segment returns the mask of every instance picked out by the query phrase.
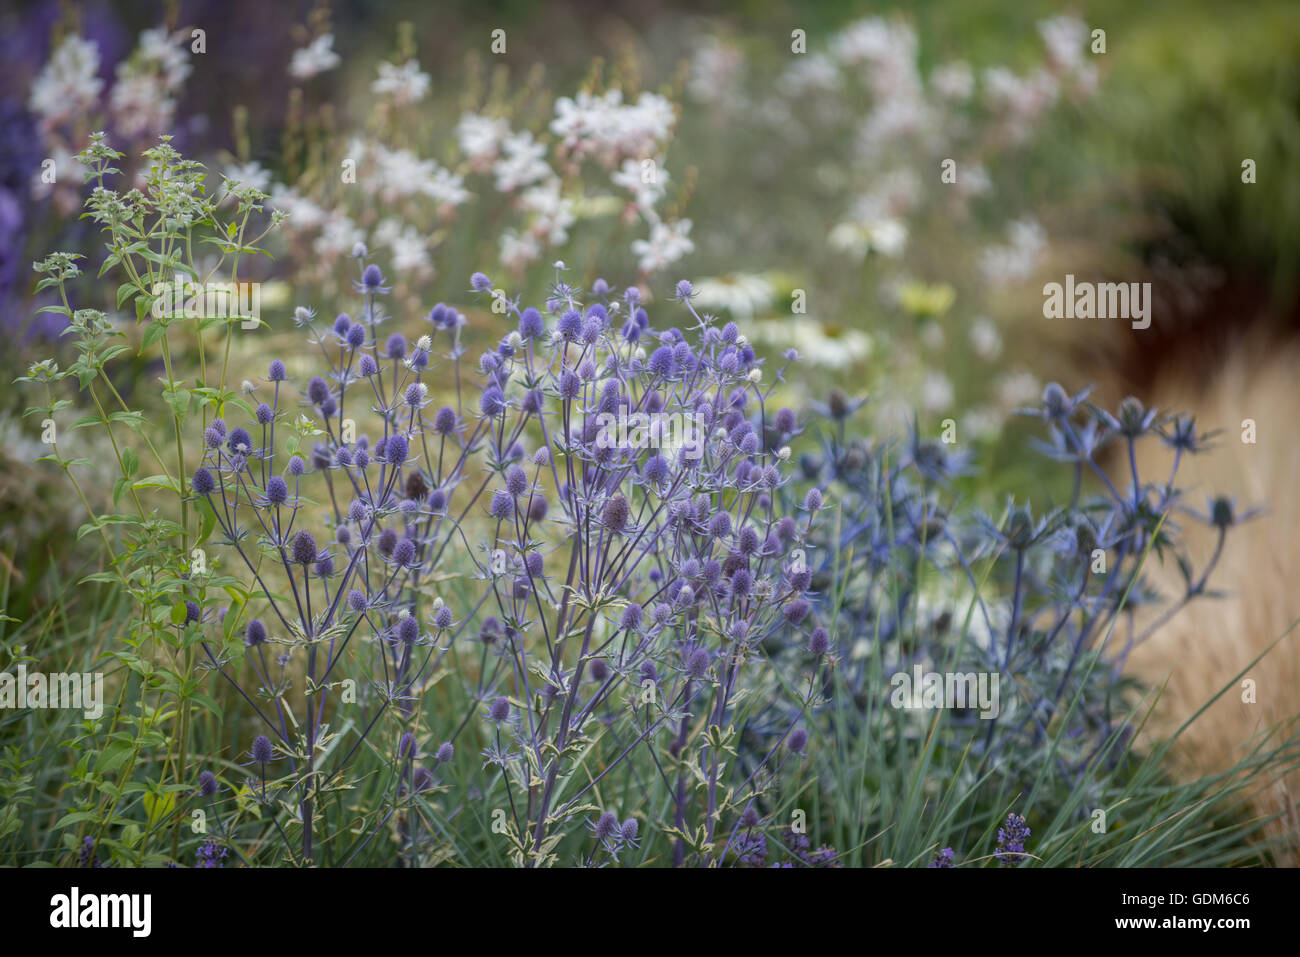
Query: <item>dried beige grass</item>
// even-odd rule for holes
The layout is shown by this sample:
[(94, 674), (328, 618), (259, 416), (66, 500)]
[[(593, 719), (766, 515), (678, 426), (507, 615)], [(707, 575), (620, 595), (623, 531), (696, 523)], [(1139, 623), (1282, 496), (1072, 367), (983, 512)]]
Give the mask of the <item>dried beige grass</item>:
[[(1193, 412), (1201, 429), (1223, 428), (1215, 449), (1183, 460), (1179, 484), (1188, 491), (1188, 504), (1200, 509), (1207, 495), (1235, 495), (1240, 508), (1264, 502), (1268, 512), (1229, 533), (1226, 548), (1209, 586), (1228, 593), (1226, 597), (1197, 599), (1133, 652), (1129, 670), (1153, 685), (1170, 678), (1154, 717), (1154, 731), (1169, 733), (1185, 721), (1300, 618), (1300, 443), (1295, 420), (1300, 411), (1300, 349), (1276, 350), (1257, 344), (1235, 349), (1212, 382), (1205, 383), (1171, 374), (1158, 382), (1152, 394), (1160, 408)], [(1300, 713), (1300, 630), (1299, 626), (1246, 674), (1255, 682), (1256, 703), (1243, 703), (1241, 687), (1223, 694), (1185, 733), (1176, 754), (1177, 771), (1188, 775), (1229, 770), (1246, 755), (1252, 736)], [(1284, 842), (1278, 863), (1300, 866), (1300, 771), (1263, 786), (1252, 795), (1253, 808), (1262, 815), (1284, 815), (1270, 826), (1269, 835)], [(1203, 565), (1213, 549), (1217, 533), (1186, 516), (1181, 522), (1193, 557)], [(1168, 469), (1168, 450), (1145, 442), (1138, 474), (1161, 474)], [(1182, 586), (1175, 565), (1148, 560), (1151, 579), (1168, 595)], [(1242, 443), (1242, 420), (1255, 420), (1257, 443)]]

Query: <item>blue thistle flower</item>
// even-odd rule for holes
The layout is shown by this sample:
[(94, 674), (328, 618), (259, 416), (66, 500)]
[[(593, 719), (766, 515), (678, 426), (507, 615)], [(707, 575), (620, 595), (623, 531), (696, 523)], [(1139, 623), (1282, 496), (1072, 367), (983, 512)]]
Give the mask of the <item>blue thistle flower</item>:
[(254, 647), (265, 643), (267, 639), (267, 631), (263, 622), (259, 619), (251, 619), (248, 623), (245, 630), (245, 644), (250, 647)]
[(215, 480), (211, 472), (206, 467), (199, 467), (195, 472), (192, 478), (191, 483), (194, 492), (199, 495), (209, 495), (215, 488)]

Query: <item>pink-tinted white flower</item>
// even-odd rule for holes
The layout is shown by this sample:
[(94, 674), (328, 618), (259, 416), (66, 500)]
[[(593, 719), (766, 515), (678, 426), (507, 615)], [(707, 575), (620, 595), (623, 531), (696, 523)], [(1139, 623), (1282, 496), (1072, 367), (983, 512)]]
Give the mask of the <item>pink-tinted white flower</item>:
[(527, 130), (508, 135), (502, 143), (502, 155), (491, 167), (496, 180), (496, 188), (501, 192), (510, 192), (543, 180), (553, 175), (551, 168), (545, 161), (546, 149), (545, 144), (534, 141), (533, 134)]
[(378, 76), (371, 86), (372, 92), (379, 95), (391, 97), (396, 104), (404, 105), (420, 101), (428, 92), (431, 82), (429, 74), (422, 72), (418, 61), (411, 59), (399, 66), (386, 62), (379, 63)]
[(332, 33), (326, 33), (316, 38), (307, 46), (296, 50), (292, 56), (288, 70), (289, 74), (298, 80), (306, 80), (337, 67), (342, 60), (333, 49), (334, 37)]
[(91, 42), (79, 36), (70, 34), (60, 44), (33, 83), (28, 102), (29, 109), (40, 118), (43, 128), (53, 127), (81, 117), (92, 110), (102, 90), (103, 82), (98, 76), (100, 57), (97, 47)]
[(656, 272), (677, 261), (695, 250), (694, 243), (689, 237), (692, 225), (691, 220), (683, 219), (671, 224), (656, 222), (652, 224), (649, 237), (645, 240), (634, 240), (631, 245), (632, 252), (639, 257), (639, 268), (644, 272)]

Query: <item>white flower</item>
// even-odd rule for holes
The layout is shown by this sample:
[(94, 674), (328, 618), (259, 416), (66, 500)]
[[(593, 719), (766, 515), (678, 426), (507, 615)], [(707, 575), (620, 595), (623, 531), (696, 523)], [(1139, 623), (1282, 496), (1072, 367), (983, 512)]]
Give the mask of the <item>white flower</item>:
[(334, 215), (329, 217), (313, 245), (313, 251), (322, 258), (333, 258), (349, 255), (357, 243), (364, 241), (365, 233), (349, 217), (342, 215)]
[(920, 387), (919, 401), (921, 406), (925, 411), (933, 414), (945, 411), (951, 407), (955, 398), (953, 383), (942, 373), (935, 371), (930, 371), (925, 374)]
[(625, 159), (620, 169), (611, 175), (611, 179), (614, 184), (627, 190), (633, 194), (635, 205), (644, 213), (651, 213), (656, 203), (664, 195), (669, 175), (658, 159), (650, 161), (654, 163), (652, 176), (647, 177), (643, 174), (647, 168), (644, 161)]
[(459, 206), (471, 199), (473, 194), (463, 186), (463, 176), (455, 174), (440, 166), (435, 166), (432, 177), (421, 185), (421, 191), (439, 204)]
[(576, 220), (572, 202), (561, 194), (559, 179), (552, 178), (544, 183), (523, 192), (520, 197), (520, 204), (523, 209), (534, 214), (530, 227), (531, 234), (544, 239), (547, 244), (555, 247), (568, 241), (568, 229)]
[(540, 258), (542, 250), (536, 238), (529, 234), (522, 235), (511, 229), (506, 229), (501, 234), (499, 258), (503, 266), (509, 270), (517, 271)]
[(691, 219), (683, 219), (671, 224), (656, 222), (651, 225), (650, 234), (648, 240), (634, 240), (631, 245), (632, 252), (639, 257), (639, 268), (644, 272), (656, 272), (679, 260), (684, 256), (694, 251), (694, 243), (689, 237), (692, 225)]
[(497, 156), (503, 142), (510, 132), (508, 123), (504, 119), (483, 116), (472, 112), (466, 112), (461, 117), (456, 127), (455, 134), (462, 153), (471, 163), (493, 159)]
[(535, 142), (530, 131), (509, 134), (502, 143), (503, 156), (493, 164), (492, 170), (496, 178), (496, 188), (501, 192), (509, 192), (554, 176), (544, 157), (547, 149), (544, 144)]
[(175, 95), (192, 69), (186, 53), (179, 46), (180, 34), (172, 35), (162, 28), (142, 31), (137, 50), (117, 67), (115, 84), (110, 95), (110, 106), (116, 118), (118, 131), (128, 137), (167, 132), (175, 109)]
[(980, 317), (973, 322), (970, 331), (970, 342), (973, 349), (980, 358), (991, 361), (995, 359), (1000, 355), (1002, 348), (1002, 340), (996, 325), (986, 317)]
[(1034, 219), (1027, 218), (1011, 223), (1008, 229), (1008, 244), (988, 246), (980, 255), (980, 269), (986, 281), (993, 283), (1011, 283), (1024, 281), (1032, 275), (1044, 256), (1047, 244), (1046, 233)]
[(794, 57), (793, 62), (784, 71), (778, 79), (777, 84), (781, 93), (788, 97), (801, 97), (817, 93), (832, 93), (838, 90), (842, 83), (842, 77), (836, 63), (825, 53), (811, 53)]
[(694, 283), (696, 306), (705, 309), (727, 310), (736, 319), (749, 319), (755, 312), (768, 308), (776, 291), (767, 279), (758, 275), (732, 274), (713, 278), (706, 278)]
[(1037, 404), (1041, 394), (1041, 384), (1033, 374), (1023, 369), (1004, 375), (996, 384), (997, 397), (1002, 408), (1009, 410)]
[(422, 72), (418, 61), (411, 59), (399, 67), (387, 62), (380, 63), (378, 69), (378, 77), (372, 84), (371, 89), (375, 94), (391, 96), (397, 104), (409, 104), (423, 99), (429, 89), (431, 81), (429, 74)]
[(956, 61), (937, 67), (932, 73), (930, 79), (931, 85), (938, 94), (946, 99), (957, 101), (969, 100), (974, 91), (974, 74), (969, 64), (963, 61)]
[(291, 76), (301, 80), (306, 80), (337, 67), (341, 61), (339, 55), (333, 51), (333, 33), (327, 33), (318, 37), (307, 46), (296, 50), (292, 56), (288, 71)]
[(1004, 417), (998, 410), (985, 406), (979, 406), (972, 409), (962, 418), (960, 428), (963, 435), (972, 439), (982, 439), (995, 438), (1000, 431), (1005, 421)]
[(659, 154), (663, 143), (667, 140), (675, 119), (673, 104), (662, 96), (647, 92), (641, 94), (635, 104), (623, 104), (621, 90), (611, 89), (600, 97), (581, 91), (574, 98), (562, 97), (555, 102), (556, 117), (550, 125), (550, 131), (560, 138), (564, 147), (578, 157), (593, 156), (611, 167), (628, 157), (642, 159)]
[(102, 90), (103, 82), (98, 76), (100, 59), (97, 47), (91, 42), (79, 36), (68, 35), (57, 48), (44, 68), (32, 84), (28, 105), (31, 111), (41, 117), (44, 126), (55, 126), (84, 115), (92, 110)]
[(1054, 65), (1066, 71), (1074, 70), (1082, 63), (1089, 36), (1088, 26), (1076, 18), (1069, 16), (1057, 16), (1038, 22), (1038, 30), (1047, 49), (1049, 58)]
[(227, 181), (265, 192), (270, 188), (272, 174), (256, 162), (254, 161), (229, 167), (224, 172), (224, 176)]
[(745, 65), (743, 53), (735, 46), (723, 43), (715, 37), (708, 36), (701, 41), (696, 50), (691, 63), (688, 90), (694, 99), (703, 103), (717, 103), (732, 100), (737, 96)]
[(294, 231), (304, 231), (320, 226), (327, 220), (326, 211), (310, 200), (299, 196), (294, 190), (282, 184), (273, 184), (271, 191), (271, 206), (285, 213), (290, 217), (285, 224)]
[(830, 369), (847, 368), (866, 358), (871, 353), (871, 339), (866, 333), (850, 328), (831, 329), (814, 318), (800, 316), (796, 318), (768, 320), (753, 323), (752, 328), (756, 338), (775, 348), (783, 350), (797, 345), (801, 361), (815, 367)]
[(432, 263), (425, 240), (413, 226), (404, 225), (393, 218), (382, 220), (375, 229), (374, 241), (388, 247), (392, 253), (391, 263), (395, 271), (404, 273), (411, 272), (426, 274), (432, 269)]

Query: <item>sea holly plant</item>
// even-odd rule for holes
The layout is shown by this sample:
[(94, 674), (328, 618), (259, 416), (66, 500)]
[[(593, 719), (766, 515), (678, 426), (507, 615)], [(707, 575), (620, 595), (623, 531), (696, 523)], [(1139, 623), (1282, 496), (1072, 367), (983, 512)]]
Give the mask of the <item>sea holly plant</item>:
[[(808, 741), (800, 716), (818, 701), (815, 655), (774, 679), (767, 644), (806, 644), (813, 629), (805, 544), (822, 504), (819, 492), (786, 513), (777, 505), (796, 416), (769, 403), (783, 372), (768, 372), (733, 324), (718, 325), (692, 308), (690, 282), (677, 283), (672, 304), (686, 327), (652, 325), (642, 290), (598, 283), (586, 291), (556, 275), (542, 308), (523, 307), (479, 272), (471, 278), (472, 291), (504, 304), (509, 328), (466, 375), (465, 316), (441, 302), (407, 335), (385, 330), (388, 280), (359, 248), (359, 311), (323, 324), (305, 307), (296, 316), (322, 358), (320, 372), (292, 385), (285, 361), (273, 360), (263, 376), (267, 395), (246, 422), (209, 422), (202, 464), (189, 477), (193, 501), (209, 506), (251, 599), (204, 625), (204, 662), (240, 694), (260, 725), (244, 790), (264, 805), (266, 818), (241, 823), (277, 835), (294, 862), (350, 863), (393, 820), (402, 860), (413, 867), (436, 856), (446, 811), (432, 799), (445, 790), (454, 755), (477, 750), (474, 790), (491, 809), (492, 828), (516, 866), (613, 863), (651, 833), (671, 839), (673, 863), (722, 864), (785, 760)], [(737, 759), (738, 730), (757, 690), (789, 700), (788, 721), (767, 735), (757, 761)], [(429, 741), (430, 717), (453, 692), (465, 705), (450, 737)], [(305, 409), (321, 439), (308, 451), (281, 439)], [(375, 806), (350, 806), (349, 797), (379, 780)], [(384, 754), (379, 772), (356, 771), (358, 756)]]
[[(979, 803), (981, 815), (1001, 813), (1012, 799), (1056, 815), (1055, 795), (1065, 793), (1074, 824), (1087, 824), (1089, 811), (1120, 790), (1139, 762), (1130, 747), (1144, 711), (1124, 666), (1133, 649), (1194, 600), (1215, 594), (1207, 588), (1230, 529), (1258, 513), (1216, 496), (1203, 513), (1191, 507), (1176, 480), (1184, 457), (1205, 452), (1214, 440), (1188, 416), (1162, 413), (1127, 397), (1113, 413), (1051, 382), (1038, 405), (1021, 411), (1041, 424), (1047, 436), (1033, 445), (1060, 474), (1058, 482), (1045, 477), (1044, 492), (1057, 488), (1058, 506), (1009, 501), (1001, 513), (985, 514), (961, 508), (954, 482), (973, 467), (969, 456), (940, 440), (912, 434), (906, 443), (869, 442), (848, 431), (854, 405), (841, 395), (831, 396), (821, 450), (801, 457), (801, 477), (839, 502), (838, 524), (824, 523), (814, 533), (817, 603), (851, 643), (837, 647), (832, 704), (815, 714), (830, 740), (870, 739), (882, 748), (915, 748), (918, 762), (960, 758), (961, 773), (946, 801)], [(973, 677), (997, 690), (985, 699), (983, 683), (969, 683), (967, 697), (926, 699), (915, 676)], [(1195, 556), (1183, 545), (1181, 529), (1189, 517), (1219, 531), (1210, 555)], [(1139, 474), (1135, 448), (1141, 442), (1161, 443), (1169, 452), (1169, 470), (1153, 478)], [(1150, 584), (1150, 564), (1172, 561), (1185, 586), (1174, 595), (1162, 595)], [(909, 823), (884, 838), (885, 854), (900, 853), (914, 827)]]
[[(134, 327), (97, 308), (79, 308), (82, 255), (58, 251), (36, 264), (38, 294), (55, 292), (58, 300), (42, 309), (64, 316), (76, 359), (64, 369), (53, 358), (36, 363), (20, 381), (42, 390), (44, 403), (26, 410), (41, 421), (48, 453), (40, 458), (64, 471), (88, 517), (78, 536), (98, 534), (107, 549), (109, 569), (86, 578), (126, 589), (136, 609), (130, 634), (105, 649), (126, 675), (116, 705), (77, 742), (100, 757), (77, 764), (76, 775), (86, 788), (85, 805), (64, 819), (70, 853), (79, 852), (87, 837), (105, 854), (144, 864), (151, 831), (170, 826), (172, 858), (178, 854), (182, 820), (179, 812), (190, 775), (189, 756), (195, 704), (217, 712), (195, 669), (197, 626), (206, 590), (239, 584), (209, 574), (204, 549), (216, 516), (192, 505), (183, 479), (190, 471), (185, 453), (192, 421), (216, 416), (226, 404), (245, 404), (225, 387), (233, 326), (255, 327), (259, 317), (231, 308), (244, 299), (229, 296), (245, 258), (260, 251), (256, 244), (280, 219), (275, 214), (252, 236), (264, 196), (253, 190), (228, 191), (218, 201), (208, 197), (202, 166), (179, 156), (166, 137), (143, 154), (146, 168), (137, 187), (122, 192), (111, 187), (121, 155), (98, 133), (79, 157), (92, 188), (83, 214), (102, 228), (106, 252), (97, 276), (119, 279), (112, 307), (134, 313)], [(95, 487), (100, 463), (62, 451), (80, 429), (100, 429), (113, 453), (111, 490)], [(131, 380), (139, 367), (161, 363), (159, 402), (140, 406), (127, 399), (140, 393)], [(196, 277), (218, 297), (194, 295)], [(168, 423), (164, 438), (151, 427), (158, 418)], [(89, 413), (69, 422), (78, 404)], [(187, 381), (184, 370), (195, 369), (196, 380)]]

